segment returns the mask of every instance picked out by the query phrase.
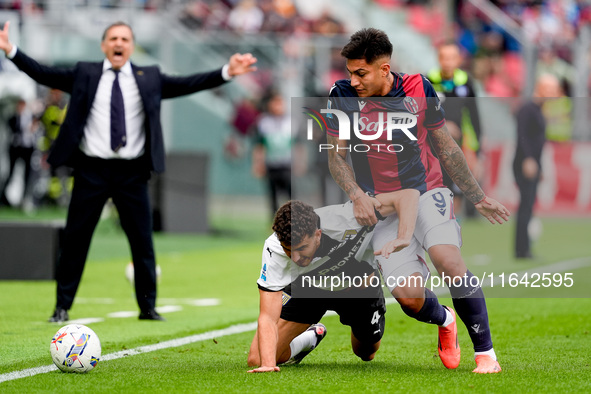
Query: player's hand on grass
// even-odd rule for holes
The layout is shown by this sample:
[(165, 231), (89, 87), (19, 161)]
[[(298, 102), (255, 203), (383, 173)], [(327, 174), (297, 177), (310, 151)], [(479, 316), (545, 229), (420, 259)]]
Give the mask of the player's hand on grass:
[(381, 207), (381, 203), (375, 198), (369, 196), (364, 193), (353, 199), (353, 204), (354, 214), (357, 221), (360, 225), (365, 226), (370, 226), (375, 224), (378, 222), (377, 218), (375, 214), (375, 210), (379, 210)]
[(277, 366), (269, 367), (262, 366), (248, 371), (248, 373), (255, 373), (274, 372), (279, 372), (280, 370), (281, 369)]
[(374, 252), (374, 255), (381, 255), (385, 258), (388, 258), (390, 254), (400, 251), (410, 245), (410, 239), (402, 239), (398, 238), (394, 240), (387, 243), (379, 250)]
[(0, 31), (0, 49), (4, 51), (7, 55), (12, 49), (12, 45), (9, 40), (9, 29), (10, 23), (8, 20), (4, 25), (3, 29), (1, 30)]
[(485, 197), (480, 203), (474, 204), (479, 213), (486, 218), (493, 224), (497, 223), (501, 224), (504, 222), (509, 220), (510, 212), (507, 208), (497, 201), (489, 197)]

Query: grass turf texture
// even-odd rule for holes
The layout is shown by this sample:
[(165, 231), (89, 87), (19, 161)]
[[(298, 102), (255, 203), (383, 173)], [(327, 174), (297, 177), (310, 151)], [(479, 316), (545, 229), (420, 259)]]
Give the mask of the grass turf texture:
[[(591, 368), (588, 354), (591, 347), (591, 300), (587, 298), (488, 298), (488, 304), (494, 343), (503, 371), (500, 375), (480, 376), (469, 372), (475, 367), (470, 341), (463, 324), (459, 323), (459, 338), (463, 351), (462, 362), (457, 370), (446, 370), (436, 356), (437, 328), (410, 320), (395, 303), (388, 306), (385, 337), (376, 359), (368, 364), (360, 361), (351, 353), (348, 327), (341, 326), (336, 316), (324, 317), (329, 332), (321, 345), (298, 366), (283, 367), (280, 374), (247, 375), (246, 355), (254, 332), (239, 334), (100, 363), (89, 375), (70, 375), (57, 371), (0, 383), (0, 392), (54, 392), (66, 390), (103, 392), (288, 391), (316, 390), (349, 391), (392, 389), (439, 392), (468, 392), (473, 390), (492, 392), (591, 392)], [(237, 323), (254, 321), (258, 313), (258, 291), (254, 282), (258, 276), (262, 242), (268, 234), (268, 223), (261, 219), (215, 217), (212, 225), (218, 230), (211, 235), (155, 235), (155, 245), (162, 271), (158, 305), (181, 305), (182, 311), (165, 314), (167, 323), (138, 321), (136, 316), (128, 318), (108, 318), (107, 313), (119, 311), (138, 311), (132, 290), (123, 273), (130, 255), (125, 238), (112, 221), (102, 222), (95, 236), (78, 295), (70, 314), (70, 318), (103, 317), (105, 322), (89, 324), (102, 340), (102, 355), (221, 328)], [(49, 340), (61, 325), (46, 323), (54, 305), (55, 284), (51, 282), (2, 281), (0, 285), (0, 374), (50, 364)], [(532, 262), (518, 262), (511, 258), (513, 225), (493, 226), (482, 221), (463, 222), (463, 254), (473, 273), (520, 271), (538, 266), (590, 255), (587, 238), (591, 228), (589, 220), (545, 219), (543, 233), (534, 250), (540, 258)], [(588, 285), (565, 295), (589, 296), (589, 266), (575, 270), (575, 282)], [(221, 305), (204, 307), (190, 305), (190, 299), (219, 298)], [(520, 297), (534, 297), (525, 288)], [(0, 217), (18, 214), (0, 212)], [(442, 298), (441, 303), (451, 304), (451, 300)]]

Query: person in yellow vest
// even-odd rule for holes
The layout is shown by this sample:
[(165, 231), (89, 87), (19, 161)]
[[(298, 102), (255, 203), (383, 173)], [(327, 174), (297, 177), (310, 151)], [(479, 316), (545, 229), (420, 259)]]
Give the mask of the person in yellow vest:
[[(40, 148), (43, 153), (44, 163), (54, 142), (57, 138), (61, 126), (64, 121), (67, 110), (67, 101), (64, 97), (63, 92), (57, 89), (50, 89), (46, 99), (46, 107), (41, 119), (45, 132), (40, 144)], [(45, 196), (51, 203), (62, 206), (67, 206), (69, 199), (69, 195), (72, 189), (73, 183), (73, 179), (71, 175), (71, 171), (68, 167), (63, 166), (56, 168), (50, 168), (50, 177), (47, 191)]]
[[(478, 180), (480, 173), (478, 155), (480, 148), (480, 136), (481, 132), (479, 112), (476, 105), (475, 92), (472, 79), (466, 71), (459, 69), (462, 59), (459, 47), (454, 41), (446, 41), (438, 47), (438, 59), (440, 67), (429, 72), (427, 76), (440, 98), (445, 112), (446, 122), (449, 131), (463, 151), (471, 171)], [(461, 212), (463, 195), (461, 191), (453, 182), (447, 173), (443, 170), (443, 182), (454, 194), (454, 208), (456, 215)], [(468, 216), (474, 216), (475, 212), (470, 212), (471, 203), (466, 205)]]

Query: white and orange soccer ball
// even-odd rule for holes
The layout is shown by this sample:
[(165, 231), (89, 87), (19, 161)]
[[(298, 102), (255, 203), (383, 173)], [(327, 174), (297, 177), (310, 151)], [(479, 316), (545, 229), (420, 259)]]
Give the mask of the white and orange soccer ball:
[(51, 340), (50, 349), (51, 356), (54, 363), (62, 372), (86, 373), (95, 368), (99, 361), (101, 356), (101, 346), (99, 338), (94, 331), (86, 326), (79, 324), (69, 324), (59, 329)]

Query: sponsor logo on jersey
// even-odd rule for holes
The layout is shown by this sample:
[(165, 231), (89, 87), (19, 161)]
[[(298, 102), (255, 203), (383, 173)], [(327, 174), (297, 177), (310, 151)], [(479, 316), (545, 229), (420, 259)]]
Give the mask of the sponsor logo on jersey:
[[(326, 117), (331, 118), (334, 114), (338, 120), (339, 134), (339, 139), (344, 140), (351, 140), (351, 121), (349, 116), (353, 117), (353, 131), (358, 139), (365, 141), (371, 141), (381, 138), (385, 131), (387, 140), (393, 140), (392, 135), (395, 130), (399, 130), (405, 134), (409, 140), (416, 141), (417, 137), (409, 130), (416, 126), (418, 121), (418, 116), (412, 113), (400, 112), (379, 112), (377, 121), (370, 122), (368, 117), (357, 112), (347, 113), (343, 111), (335, 109), (320, 109), (320, 113), (309, 108), (305, 107), (308, 112), (303, 112), (313, 119), (308, 119), (307, 128), (307, 140), (313, 140), (313, 129), (314, 119), (323, 132), (328, 127), (324, 119), (320, 114), (326, 114)], [(418, 104), (411, 98), (417, 106), (416, 110), (418, 111)]]
[(362, 111), (366, 105), (368, 103), (362, 100), (361, 99), (358, 103), (359, 107), (359, 110)]
[(267, 267), (266, 262), (263, 266), (261, 273), (261, 277), (260, 278), (264, 281), (266, 281), (267, 277)]

